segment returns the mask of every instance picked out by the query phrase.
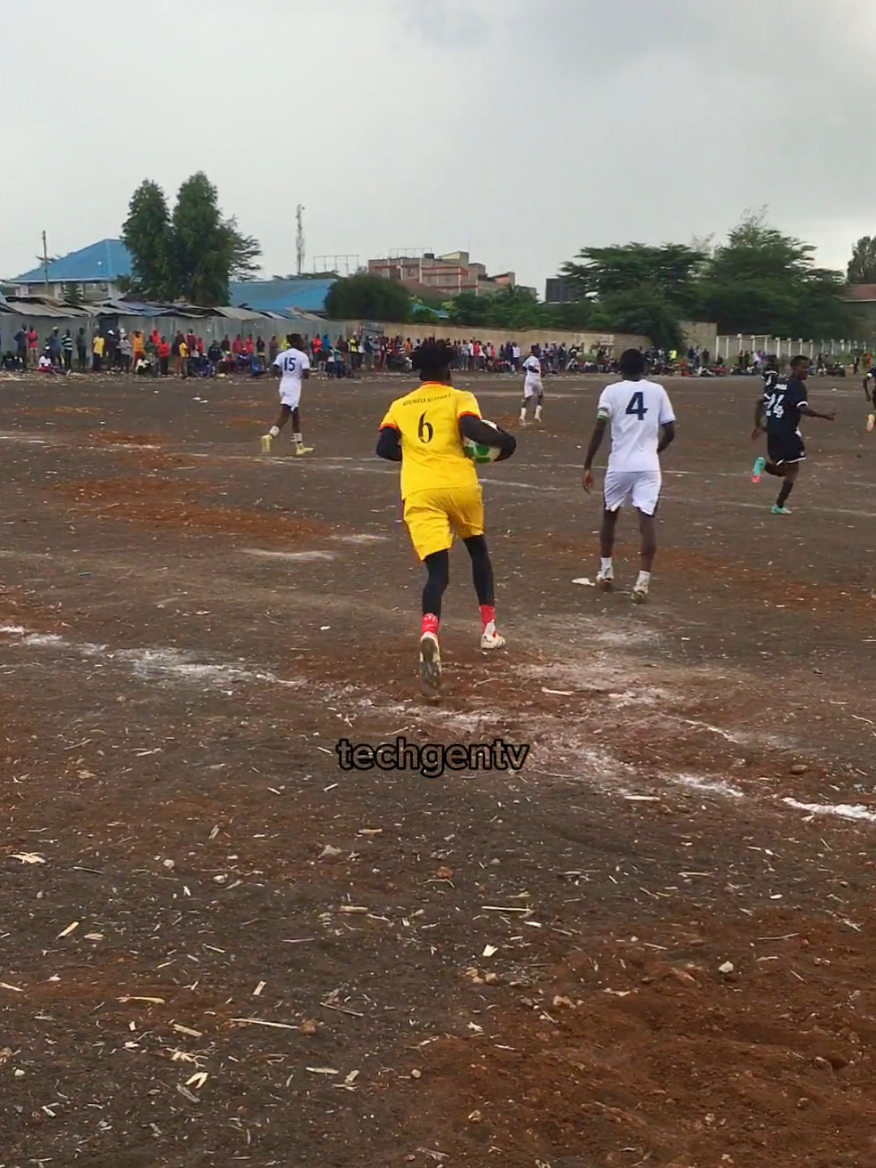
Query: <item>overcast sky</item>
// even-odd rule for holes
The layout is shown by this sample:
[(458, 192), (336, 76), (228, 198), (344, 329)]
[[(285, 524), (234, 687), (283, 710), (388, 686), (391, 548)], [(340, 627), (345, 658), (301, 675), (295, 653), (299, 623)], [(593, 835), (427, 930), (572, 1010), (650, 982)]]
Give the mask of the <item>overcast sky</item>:
[(407, 246), (440, 251), (467, 249), (493, 271), (515, 269), (521, 282), (539, 286), (582, 247), (639, 240), (653, 243), (726, 233), (745, 209), (768, 204), (772, 223), (817, 245), (819, 262), (844, 269), (854, 238), (876, 232), (876, 152), (871, 148), (876, 86), (871, 50), (876, 32), (876, 0), (394, 0), (81, 0), (30, 0), (14, 48), (3, 55), (5, 163), (0, 181), (0, 275), (13, 276), (32, 266), (45, 228), (51, 254), (62, 254), (119, 232), (131, 193), (144, 177), (156, 179), (171, 195), (187, 175), (202, 168), (218, 186), (222, 207), (262, 242), (267, 274), (295, 270), (295, 204), (304, 204), (309, 269), (320, 255), (351, 254), (365, 260)]

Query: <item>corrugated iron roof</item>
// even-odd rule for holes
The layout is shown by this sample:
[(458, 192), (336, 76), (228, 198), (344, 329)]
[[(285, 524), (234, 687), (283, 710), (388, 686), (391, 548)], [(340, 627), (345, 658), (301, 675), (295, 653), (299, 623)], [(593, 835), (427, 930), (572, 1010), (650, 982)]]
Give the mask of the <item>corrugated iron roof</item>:
[(240, 321), (255, 320), (265, 319), (265, 313), (242, 307), (219, 307), (213, 309), (213, 315)]
[[(48, 266), (48, 280), (52, 283), (77, 283), (111, 281), (131, 274), (133, 257), (120, 239), (105, 239), (51, 262)], [(22, 284), (39, 284), (45, 282), (46, 274), (42, 268), (37, 267), (15, 278), (11, 283)]]
[(336, 279), (332, 278), (301, 279), (290, 280), (257, 280), (232, 283), (230, 291), (232, 303), (237, 306), (244, 306), (257, 311), (269, 311), (281, 314), (298, 311), (320, 313), (324, 311), (326, 298)]
[(29, 297), (9, 297), (7, 301), (9, 308), (21, 315), (37, 318), (58, 318), (63, 319), (75, 316), (84, 317), (89, 317), (96, 315), (90, 306), (72, 306), (64, 303), (43, 298)]

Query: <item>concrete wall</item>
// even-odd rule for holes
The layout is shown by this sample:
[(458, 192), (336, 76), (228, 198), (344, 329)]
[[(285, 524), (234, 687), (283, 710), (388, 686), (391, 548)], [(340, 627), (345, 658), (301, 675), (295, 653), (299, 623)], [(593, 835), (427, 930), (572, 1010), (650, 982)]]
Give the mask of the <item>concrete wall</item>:
[(718, 332), (716, 324), (703, 322), (681, 322), (686, 345), (690, 347), (699, 345), (701, 350), (708, 351), (712, 358), (716, 353)]
[[(512, 331), (485, 327), (454, 326), (443, 323), (426, 324), (379, 322), (384, 335), (410, 338), (413, 342), (434, 336), (454, 342), (476, 339), (498, 346), (516, 341), (524, 351), (534, 344), (551, 344), (580, 345), (586, 352), (601, 346), (618, 354), (627, 348), (649, 347), (650, 339), (640, 336), (580, 331), (569, 331), (545, 329)], [(374, 328), (375, 322), (346, 321), (342, 322), (326, 322), (325, 330), (333, 337), (343, 332), (345, 336), (350, 336), (362, 327)]]
[[(587, 353), (602, 346), (617, 356), (626, 348), (650, 347), (649, 337), (586, 331), (540, 329), (519, 331), (434, 324), (402, 324), (389, 322), (292, 320), (278, 321), (263, 319), (241, 321), (219, 317), (196, 319), (166, 316), (154, 317), (96, 317), (81, 315), (66, 317), (41, 317), (14, 312), (0, 314), (0, 345), (4, 351), (14, 348), (12, 338), (22, 325), (34, 325), (40, 338), (40, 347), (44, 346), (55, 326), (63, 334), (68, 327), (75, 336), (82, 326), (90, 338), (100, 328), (123, 328), (129, 333), (139, 329), (148, 335), (156, 326), (160, 333), (170, 339), (179, 331), (187, 332), (191, 330), (208, 344), (227, 335), (233, 340), (236, 335), (269, 338), (293, 332), (311, 336), (327, 332), (333, 340), (341, 335), (349, 337), (364, 327), (371, 331), (378, 330), (389, 336), (400, 336), (416, 341), (433, 335), (453, 341), (476, 339), (498, 346), (515, 341), (525, 353), (532, 344), (553, 344), (578, 345)], [(715, 325), (697, 323), (683, 326), (688, 345), (697, 345), (714, 355), (718, 345)]]

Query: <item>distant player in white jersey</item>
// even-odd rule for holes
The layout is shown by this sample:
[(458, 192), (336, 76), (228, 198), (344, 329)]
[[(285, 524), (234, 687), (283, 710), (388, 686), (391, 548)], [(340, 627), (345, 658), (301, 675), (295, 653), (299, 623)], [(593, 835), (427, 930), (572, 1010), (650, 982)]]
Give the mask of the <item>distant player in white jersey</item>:
[(520, 425), (527, 425), (530, 408), (534, 405), (534, 420), (540, 424), (543, 400), (542, 363), (539, 355), (537, 346), (532, 346), (530, 354), (523, 363), (523, 368), (525, 373), (523, 401), (520, 416)]
[(641, 351), (630, 349), (622, 355), (619, 365), (623, 380), (606, 387), (599, 400), (597, 419), (584, 464), (583, 487), (589, 494), (593, 485), (592, 465), (609, 425), (611, 429), (611, 445), (604, 485), (604, 513), (600, 536), (601, 565), (596, 582), (605, 591), (612, 591), (614, 580), (612, 558), (618, 514), (629, 497), (639, 514), (641, 541), (641, 569), (632, 593), (633, 602), (643, 603), (647, 600), (651, 573), (657, 548), (655, 522), (662, 481), (659, 456), (675, 438), (675, 417), (668, 395), (662, 386), (644, 378), (645, 358)]
[(313, 448), (304, 447), (300, 424), (300, 404), (303, 382), (310, 377), (311, 362), (304, 350), (303, 338), (298, 334), (292, 334), (287, 339), (290, 347), (278, 354), (271, 367), (280, 380), (281, 411), (276, 424), (261, 439), (262, 453), (270, 453), (273, 441), (291, 417), (293, 429), (293, 447), (296, 455), (305, 455), (313, 452)]

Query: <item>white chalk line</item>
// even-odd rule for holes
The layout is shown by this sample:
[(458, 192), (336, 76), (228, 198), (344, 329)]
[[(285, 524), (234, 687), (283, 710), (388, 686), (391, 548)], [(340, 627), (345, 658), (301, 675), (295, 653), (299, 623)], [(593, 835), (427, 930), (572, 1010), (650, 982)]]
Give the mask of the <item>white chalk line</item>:
[[(231, 662), (204, 659), (204, 655), (168, 647), (111, 650), (107, 645), (74, 642), (57, 635), (30, 633), (23, 625), (0, 624), (0, 635), (33, 650), (54, 649), (59, 653), (126, 668), (135, 679), (143, 683), (189, 685), (201, 688), (206, 684), (230, 696), (239, 694), (239, 688), (231, 689), (227, 687), (260, 684), (294, 689), (308, 686), (304, 679), (283, 680), (270, 670), (254, 666), (241, 659)], [(621, 776), (629, 783), (635, 776), (634, 768), (615, 759), (609, 751), (564, 738), (565, 721), (557, 742), (556, 757), (577, 772), (566, 777), (589, 783), (602, 793), (623, 799), (660, 800), (652, 788), (647, 794), (632, 791), (629, 786), (618, 784)], [(736, 804), (758, 802), (756, 798), (722, 780), (683, 773), (665, 773), (657, 777), (669, 787), (678, 787)], [(809, 820), (816, 816), (830, 816), (860, 824), (876, 822), (876, 810), (861, 804), (812, 804), (785, 797), (763, 802), (775, 810), (779, 805), (803, 813)], [(446, 726), (469, 731), (478, 730), (494, 718), (499, 726), (504, 715), (499, 709), (470, 715), (437, 711), (431, 717)], [(373, 715), (388, 713), (411, 716), (422, 712), (413, 704), (384, 706), (367, 696), (357, 700), (344, 689), (345, 705)], [(564, 665), (557, 663), (558, 676), (563, 676)], [(732, 742), (735, 736), (719, 731)]]

